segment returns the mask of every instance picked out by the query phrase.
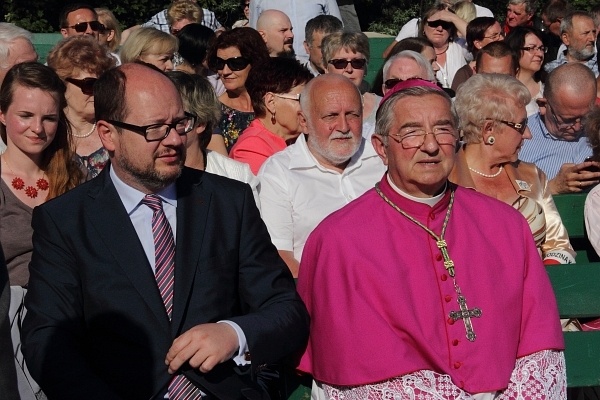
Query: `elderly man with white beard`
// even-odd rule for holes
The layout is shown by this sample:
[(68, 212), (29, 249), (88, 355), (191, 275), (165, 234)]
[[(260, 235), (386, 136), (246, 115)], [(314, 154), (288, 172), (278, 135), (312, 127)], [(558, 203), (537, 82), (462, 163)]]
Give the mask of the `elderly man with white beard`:
[(335, 74), (325, 74), (317, 77), (309, 82), (300, 96), (301, 112), (299, 116), (303, 134), (298, 137), (296, 143), (266, 160), (258, 174), (260, 181), (259, 193), (262, 206), (262, 215), (274, 244), (294, 276), (298, 276), (298, 267), (305, 241), (311, 232), (326, 216), (344, 206), (374, 186), (385, 172), (385, 167), (374, 150), (373, 146), (362, 137), (362, 111), (361, 96), (356, 86), (344, 76)]

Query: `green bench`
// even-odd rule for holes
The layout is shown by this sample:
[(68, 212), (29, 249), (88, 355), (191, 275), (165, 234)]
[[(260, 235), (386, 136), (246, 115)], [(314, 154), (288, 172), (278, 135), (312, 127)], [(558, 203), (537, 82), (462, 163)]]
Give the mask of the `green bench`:
[[(600, 317), (600, 263), (589, 263), (583, 264), (550, 266), (546, 268), (555, 293), (561, 318), (581, 318)], [(565, 354), (567, 369), (567, 387), (581, 387), (600, 386), (600, 331), (592, 332), (564, 332), (565, 346)]]
[(552, 196), (561, 217), (563, 223), (567, 230), (571, 244), (577, 253), (576, 263), (600, 262), (600, 258), (595, 251), (587, 237), (584, 220), (584, 206), (587, 193), (580, 193), (576, 194), (565, 194)]

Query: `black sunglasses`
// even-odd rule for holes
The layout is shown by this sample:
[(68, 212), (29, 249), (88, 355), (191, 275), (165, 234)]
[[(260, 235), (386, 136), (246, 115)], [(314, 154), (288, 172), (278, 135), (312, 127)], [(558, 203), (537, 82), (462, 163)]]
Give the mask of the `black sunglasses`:
[(362, 69), (365, 65), (367, 61), (367, 60), (363, 58), (358, 58), (360, 59), (345, 60), (347, 59), (333, 59), (328, 62), (329, 64), (333, 65), (335, 69), (345, 69), (349, 63), (351, 65), (353, 69)]
[(104, 25), (101, 23), (97, 21), (87, 21), (89, 22), (84, 22), (78, 23), (72, 26), (68, 26), (68, 28), (72, 28), (73, 29), (79, 33), (85, 33), (89, 24), (90, 29), (95, 32), (98, 31), (105, 29)]
[(403, 79), (395, 78), (389, 79), (384, 82), (384, 84), (387, 89), (391, 89), (397, 84), (401, 82), (415, 80), (427, 80), (419, 77), (410, 77), (412, 78)]
[(501, 123), (506, 125), (512, 128), (522, 135), (523, 135), (525, 131), (527, 128), (527, 123), (528, 119), (526, 118), (521, 121), (521, 122), (517, 123), (505, 120), (496, 119), (490, 118), (485, 118), (488, 120), (494, 120)]
[(87, 77), (89, 78), (80, 79), (70, 78), (66, 78), (66, 81), (71, 83), (76, 86), (80, 88), (83, 94), (90, 96), (94, 95), (94, 85), (97, 80), (97, 78)]
[(250, 60), (244, 57), (240, 56), (241, 57), (232, 57), (227, 59), (223, 59), (219, 57), (215, 58), (212, 63), (212, 68), (216, 70), (223, 70), (226, 64), (231, 71), (239, 71), (244, 69), (250, 64)]
[(426, 22), (428, 26), (432, 28), (436, 28), (441, 26), (444, 30), (450, 30), (453, 26), (454, 25), (450, 22), (445, 21), (441, 20), (437, 20), (433, 21), (428, 21)]

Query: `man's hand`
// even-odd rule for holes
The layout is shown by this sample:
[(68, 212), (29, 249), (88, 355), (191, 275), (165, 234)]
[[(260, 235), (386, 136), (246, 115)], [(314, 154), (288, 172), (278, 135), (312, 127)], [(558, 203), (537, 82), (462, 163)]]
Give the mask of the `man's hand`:
[(178, 370), (186, 361), (194, 368), (198, 368), (201, 372), (206, 373), (213, 369), (216, 365), (232, 358), (238, 350), (239, 346), (238, 338), (234, 328), (226, 323), (210, 323), (195, 326), (175, 339), (166, 357), (165, 363), (169, 366), (168, 370), (171, 374)]
[(549, 182), (551, 194), (572, 193), (577, 193), (600, 182), (600, 172), (590, 172), (593, 170), (600, 171), (600, 163), (593, 161), (586, 161), (579, 164), (568, 163), (562, 165), (556, 177)]

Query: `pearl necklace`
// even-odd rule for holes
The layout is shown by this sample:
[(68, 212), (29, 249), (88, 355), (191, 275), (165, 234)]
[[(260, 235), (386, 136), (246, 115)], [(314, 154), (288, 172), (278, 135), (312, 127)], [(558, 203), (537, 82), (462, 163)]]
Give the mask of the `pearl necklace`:
[(88, 133), (79, 135), (80, 134), (76, 134), (72, 132), (71, 131), (71, 135), (76, 138), (86, 138), (90, 136), (94, 131), (96, 128), (96, 122), (95, 122), (92, 127), (92, 128)]
[(488, 178), (494, 178), (498, 176), (502, 173), (503, 169), (503, 166), (500, 166), (498, 171), (496, 173), (492, 174), (486, 174), (469, 167), (469, 170), (481, 176)]

